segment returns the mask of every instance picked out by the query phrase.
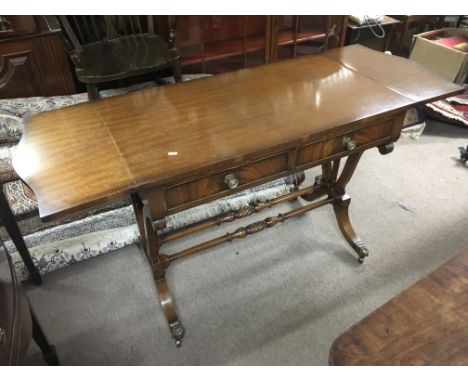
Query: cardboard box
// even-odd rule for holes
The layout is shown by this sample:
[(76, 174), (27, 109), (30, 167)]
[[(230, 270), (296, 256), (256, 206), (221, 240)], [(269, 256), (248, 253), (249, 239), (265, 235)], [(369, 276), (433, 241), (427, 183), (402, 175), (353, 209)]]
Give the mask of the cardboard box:
[(413, 36), (413, 43), (411, 52), (409, 58), (417, 62), (438, 74), (448, 80), (462, 85), (466, 81), (468, 66), (468, 52), (461, 51), (464, 49), (463, 44), (456, 44), (461, 50), (448, 46), (442, 44), (442, 39), (439, 44), (436, 41), (443, 38), (450, 46), (449, 41), (468, 39), (468, 31), (460, 28), (446, 28), (422, 33)]

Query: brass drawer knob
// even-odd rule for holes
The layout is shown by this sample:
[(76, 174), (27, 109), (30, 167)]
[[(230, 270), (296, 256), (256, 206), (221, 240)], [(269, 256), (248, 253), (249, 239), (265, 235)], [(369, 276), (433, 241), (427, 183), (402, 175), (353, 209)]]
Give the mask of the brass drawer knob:
[(355, 149), (357, 145), (355, 141), (353, 141), (350, 137), (346, 137), (346, 135), (343, 139), (343, 146), (349, 151)]
[(239, 186), (239, 182), (237, 178), (232, 174), (227, 174), (224, 180), (224, 181), (227, 185), (229, 189), (235, 189)]

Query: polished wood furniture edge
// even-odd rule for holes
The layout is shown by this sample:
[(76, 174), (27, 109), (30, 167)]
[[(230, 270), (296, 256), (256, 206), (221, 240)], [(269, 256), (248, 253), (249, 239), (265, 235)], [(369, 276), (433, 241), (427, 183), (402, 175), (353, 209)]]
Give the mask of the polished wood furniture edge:
[[(461, 87), (451, 82), (452, 90), (445, 92), (443, 96), (438, 92), (436, 87), (428, 86), (424, 88), (420, 87), (419, 81), (427, 80), (431, 85), (442, 82), (449, 83), (437, 74), (430, 71), (415, 62), (405, 58), (370, 50), (369, 55), (366, 59), (362, 59), (350, 49), (342, 55), (338, 55), (337, 48), (324, 53), (325, 56), (338, 62), (346, 68), (362, 75), (384, 86), (388, 89), (409, 99), (415, 102), (410, 107), (422, 102), (427, 103), (443, 98), (445, 98), (462, 93)], [(402, 78), (402, 73), (392, 72), (391, 67), (385, 72), (380, 71), (379, 68), (384, 62), (384, 56), (390, 56), (395, 66), (400, 63), (405, 65), (408, 71), (418, 71), (421, 77), (418, 81), (413, 83), (410, 79)], [(356, 44), (350, 46), (355, 48), (357, 53), (363, 46)]]
[(466, 307), (468, 303), (468, 249), (465, 249), (432, 272), (391, 299), (336, 338), (330, 349), (329, 360), (330, 365), (468, 365), (468, 336)]
[(56, 35), (60, 34), (60, 31), (52, 30), (54, 31), (47, 30), (43, 31), (35, 32), (27, 34), (9, 37), (2, 41), (10, 43), (11, 42), (15, 42), (25, 40), (35, 39), (44, 37), (52, 35)]

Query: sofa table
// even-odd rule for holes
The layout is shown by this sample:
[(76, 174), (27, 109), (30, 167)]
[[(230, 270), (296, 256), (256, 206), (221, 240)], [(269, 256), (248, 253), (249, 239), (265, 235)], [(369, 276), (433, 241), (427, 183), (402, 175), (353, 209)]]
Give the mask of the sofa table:
[[(323, 54), (278, 62), (270, 65), (236, 71), (194, 81), (145, 90), (34, 115), (26, 121), (23, 136), (13, 158), (15, 170), (36, 194), (41, 218), (49, 220), (123, 196), (132, 195), (142, 244), (152, 268), (163, 311), (176, 344), (180, 345), (184, 330), (177, 316), (165, 277), (167, 268), (174, 261), (217, 245), (253, 234), (324, 205), (332, 204), (342, 234), (357, 254), (361, 263), (369, 251), (351, 226), (348, 214), (350, 199), (345, 189), (364, 151), (377, 147), (382, 154), (391, 152), (401, 130), (406, 110), (416, 105), (460, 93), (462, 88), (438, 77), (414, 62), (377, 52), (358, 45), (328, 51)], [(317, 178), (315, 184), (268, 201), (239, 209), (167, 234), (161, 232), (169, 215), (317, 165), (322, 165), (322, 176)], [(299, 197), (308, 203), (285, 213), (272, 216), (173, 254), (162, 254), (160, 247), (169, 241), (259, 212), (281, 202)], [(339, 162), (346, 157), (346, 162), (339, 175)]]

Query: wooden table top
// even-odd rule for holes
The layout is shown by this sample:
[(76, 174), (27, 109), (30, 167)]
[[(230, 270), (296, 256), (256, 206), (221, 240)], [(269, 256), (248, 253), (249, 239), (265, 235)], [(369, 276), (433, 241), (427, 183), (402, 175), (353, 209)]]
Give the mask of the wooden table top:
[(358, 125), (391, 116), (416, 104), (460, 93), (463, 89), (429, 72), (418, 64), (402, 58), (383, 54), (357, 44), (325, 53), (222, 74), (198, 80), (145, 90), (34, 115), (25, 122), (24, 133), (13, 159), (14, 166), (19, 175), (33, 190), (38, 200), (40, 216), (45, 220), (95, 205), (110, 199), (126, 195), (133, 191), (177, 181), (185, 177), (231, 166), (301, 144), (324, 135), (331, 135)]
[(355, 325), (335, 340), (330, 351), (330, 363), (334, 365), (468, 365), (468, 248), (465, 251), (457, 255), (429, 275), (410, 287)]

